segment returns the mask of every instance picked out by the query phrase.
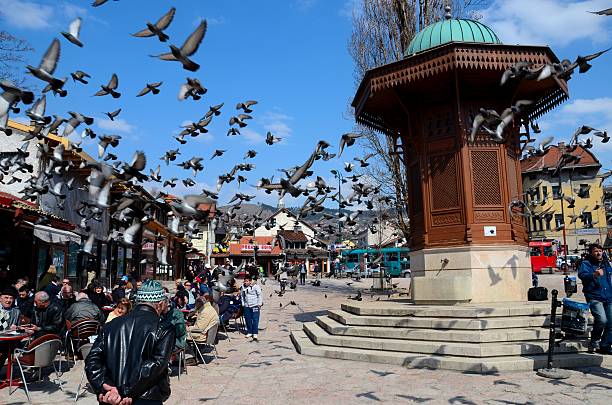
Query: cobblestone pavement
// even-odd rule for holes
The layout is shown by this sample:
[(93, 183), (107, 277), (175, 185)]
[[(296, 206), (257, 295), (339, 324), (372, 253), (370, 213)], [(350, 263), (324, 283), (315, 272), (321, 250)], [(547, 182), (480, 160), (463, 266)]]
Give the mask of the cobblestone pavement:
[[(176, 376), (171, 377), (172, 395), (167, 404), (233, 403), (237, 404), (310, 404), (400, 403), (455, 404), (612, 404), (612, 370), (599, 368), (574, 370), (570, 379), (557, 381), (544, 379), (531, 372), (505, 373), (497, 375), (476, 375), (445, 371), (407, 369), (395, 366), (318, 358), (298, 355), (289, 339), (289, 330), (301, 328), (301, 322), (313, 320), (315, 316), (325, 314), (326, 309), (336, 309), (356, 288), (365, 288), (372, 284), (368, 280), (347, 286), (347, 280), (325, 280), (321, 287), (301, 286), (279, 298), (272, 291), (279, 288), (276, 282), (270, 281), (263, 287), (265, 295), (259, 342), (252, 342), (236, 332), (230, 332), (231, 341), (222, 338), (218, 345), (219, 359), (210, 361), (206, 366), (188, 366), (188, 375), (183, 374), (179, 382)], [(30, 385), (33, 404), (56, 404), (74, 401), (74, 395), (82, 370), (81, 362), (63, 374), (65, 390), (61, 392), (53, 383), (47, 382)], [(20, 390), (9, 397), (6, 389), (0, 391), (0, 403), (22, 404), (27, 402), (24, 392)], [(540, 280), (542, 285), (562, 289), (562, 275), (544, 275)], [(95, 404), (95, 398), (87, 391), (78, 403)], [(364, 300), (377, 299), (368, 293), (364, 293)], [(401, 288), (408, 280), (401, 280)]]

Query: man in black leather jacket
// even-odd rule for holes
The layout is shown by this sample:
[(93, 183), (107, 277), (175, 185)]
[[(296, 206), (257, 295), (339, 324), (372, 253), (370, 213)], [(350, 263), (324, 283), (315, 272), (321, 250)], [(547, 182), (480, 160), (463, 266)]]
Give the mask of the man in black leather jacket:
[(31, 330), (34, 334), (33, 339), (47, 334), (52, 334), (61, 335), (64, 328), (64, 320), (61, 306), (44, 291), (41, 291), (35, 294), (34, 301), (35, 309), (31, 327), (23, 327), (26, 329)]
[(133, 311), (104, 325), (85, 361), (85, 369), (87, 377), (100, 402), (116, 405), (139, 404), (142, 400), (148, 404), (161, 404), (170, 397), (170, 386), (168, 372), (168, 366), (175, 338), (174, 329), (160, 322), (160, 315), (164, 307), (164, 301), (167, 299), (161, 286), (157, 281), (147, 280), (137, 292), (137, 304)]

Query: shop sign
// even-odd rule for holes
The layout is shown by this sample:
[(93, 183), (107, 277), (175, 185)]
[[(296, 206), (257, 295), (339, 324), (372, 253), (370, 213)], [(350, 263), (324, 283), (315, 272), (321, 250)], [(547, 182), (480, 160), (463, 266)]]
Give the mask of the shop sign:
[(260, 251), (272, 251), (273, 247), (272, 245), (268, 244), (259, 245), (251, 244), (241, 244), (241, 251), (254, 251), (255, 246), (257, 246), (259, 252)]

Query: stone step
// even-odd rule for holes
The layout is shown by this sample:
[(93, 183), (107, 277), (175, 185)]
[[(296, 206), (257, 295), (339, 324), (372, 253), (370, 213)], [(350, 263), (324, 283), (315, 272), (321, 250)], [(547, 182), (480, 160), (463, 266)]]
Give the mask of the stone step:
[[(313, 342), (318, 345), (345, 347), (373, 350), (446, 355), (477, 358), (484, 357), (513, 356), (543, 354), (547, 352), (548, 346), (548, 341), (501, 342), (485, 343), (447, 342), (439, 342), (423, 340), (388, 339), (335, 335), (331, 335), (315, 322), (308, 322), (303, 324), (303, 329)], [(559, 353), (584, 351), (587, 347), (580, 341), (566, 341), (554, 350)]]
[(405, 328), (447, 329), (460, 330), (478, 330), (512, 328), (524, 328), (543, 327), (548, 325), (547, 316), (513, 316), (481, 319), (477, 318), (452, 318), (384, 316), (369, 316), (357, 315), (341, 310), (329, 310), (328, 314), (331, 318), (345, 325), (366, 326), (375, 326)]
[[(547, 355), (501, 356), (502, 357), (475, 358), (439, 355), (425, 355), (417, 353), (395, 352), (361, 349), (346, 347), (320, 346), (313, 343), (303, 330), (293, 330), (290, 336), (297, 351), (304, 355), (328, 358), (399, 365), (411, 368), (443, 369), (482, 374), (499, 372), (522, 371), (530, 371), (545, 367), (547, 363)], [(600, 367), (612, 367), (612, 356), (582, 353), (560, 353), (554, 357), (554, 366), (559, 368)]]
[(429, 318), (437, 317), (460, 318), (487, 318), (521, 316), (539, 316), (551, 314), (551, 305), (549, 301), (537, 302), (497, 303), (489, 305), (483, 304), (448, 306), (439, 306), (413, 305), (405, 303), (399, 303), (388, 301), (382, 301), (380, 302), (349, 302), (341, 304), (341, 309), (352, 314), (364, 316), (425, 317)]
[(448, 342), (466, 342), (477, 343), (511, 341), (523, 341), (548, 340), (548, 328), (522, 328), (479, 330), (455, 330), (431, 329), (384, 327), (345, 325), (330, 317), (326, 316), (318, 316), (316, 322), (330, 334), (335, 335), (356, 336), (361, 337), (418, 340), (439, 341)]

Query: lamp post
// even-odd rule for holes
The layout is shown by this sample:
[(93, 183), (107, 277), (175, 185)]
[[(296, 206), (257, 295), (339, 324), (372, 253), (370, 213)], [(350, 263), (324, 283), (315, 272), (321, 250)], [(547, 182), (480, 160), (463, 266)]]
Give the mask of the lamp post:
[[(338, 179), (338, 209), (340, 214), (341, 212), (341, 201), (342, 197), (341, 190), (341, 184), (343, 179), (343, 175), (338, 171), (334, 169), (333, 168), (330, 172), (334, 175), (334, 177)], [(342, 242), (342, 222), (338, 220), (338, 224), (339, 242)]]

